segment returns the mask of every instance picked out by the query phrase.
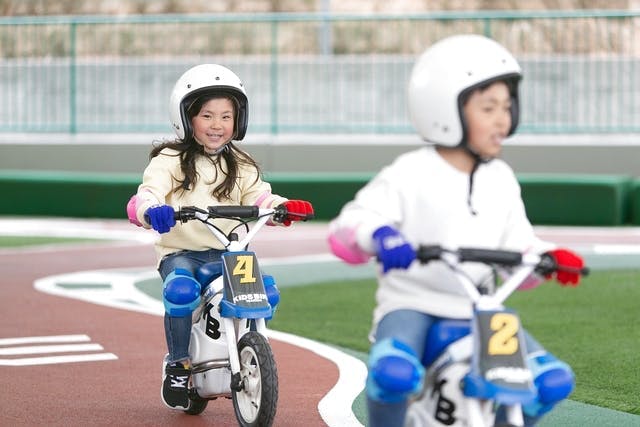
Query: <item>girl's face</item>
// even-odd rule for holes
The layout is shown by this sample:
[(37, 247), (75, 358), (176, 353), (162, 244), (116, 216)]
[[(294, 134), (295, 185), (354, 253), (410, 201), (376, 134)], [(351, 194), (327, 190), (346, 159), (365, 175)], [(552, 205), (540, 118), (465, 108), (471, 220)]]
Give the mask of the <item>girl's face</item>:
[(235, 120), (234, 107), (233, 103), (228, 98), (216, 98), (208, 101), (202, 106), (198, 114), (194, 116), (191, 120), (192, 127), (194, 131), (194, 137), (198, 144), (202, 145), (205, 152), (212, 154), (222, 147), (234, 137), (234, 124)]
[(511, 97), (507, 84), (503, 82), (495, 82), (483, 90), (475, 90), (470, 96), (463, 108), (467, 125), (468, 143), (472, 151), (484, 158), (494, 158), (500, 154), (503, 141), (506, 137), (511, 127)]

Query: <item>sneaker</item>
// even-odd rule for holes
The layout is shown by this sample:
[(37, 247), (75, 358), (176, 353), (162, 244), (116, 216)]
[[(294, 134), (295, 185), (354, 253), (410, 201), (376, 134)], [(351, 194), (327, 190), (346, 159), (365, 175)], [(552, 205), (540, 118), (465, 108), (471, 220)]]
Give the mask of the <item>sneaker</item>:
[(191, 370), (188, 363), (178, 362), (167, 364), (165, 360), (163, 364), (164, 368), (163, 370), (162, 399), (166, 406), (173, 409), (187, 410), (189, 406), (188, 387)]

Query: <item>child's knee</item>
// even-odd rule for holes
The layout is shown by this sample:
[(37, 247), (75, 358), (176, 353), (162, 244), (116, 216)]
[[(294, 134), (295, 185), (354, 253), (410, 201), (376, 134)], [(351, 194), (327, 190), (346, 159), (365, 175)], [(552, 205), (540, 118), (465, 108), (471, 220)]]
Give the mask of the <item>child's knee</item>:
[(164, 281), (163, 286), (163, 301), (166, 313), (175, 317), (183, 317), (191, 315), (200, 302), (200, 285), (198, 282), (188, 270), (180, 269), (176, 269), (168, 275)]
[(411, 395), (419, 391), (422, 386), (425, 370), (413, 350), (402, 342), (394, 339), (385, 339), (373, 345), (369, 359), (369, 373), (367, 381), (367, 394), (372, 400), (388, 403), (393, 403), (405, 400)]
[(537, 397), (535, 402), (524, 407), (524, 410), (527, 415), (535, 417), (540, 416), (550, 411), (555, 405), (569, 396), (573, 390), (575, 384), (574, 375), (570, 367), (565, 363), (557, 359), (552, 355), (548, 353), (539, 354), (529, 357), (529, 366), (533, 374), (534, 382), (538, 392)]

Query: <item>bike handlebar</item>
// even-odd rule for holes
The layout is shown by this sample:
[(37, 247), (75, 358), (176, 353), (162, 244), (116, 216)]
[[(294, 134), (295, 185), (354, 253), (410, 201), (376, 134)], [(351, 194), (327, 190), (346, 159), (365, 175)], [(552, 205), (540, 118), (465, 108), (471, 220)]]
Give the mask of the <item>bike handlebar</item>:
[(228, 205), (230, 206), (209, 206), (206, 210), (192, 206), (183, 207), (173, 213), (176, 221), (186, 222), (197, 218), (197, 214), (205, 215), (211, 218), (246, 218), (244, 219), (257, 218), (260, 216), (260, 210), (258, 206)]
[(227, 217), (248, 218), (257, 218), (259, 215), (259, 206), (208, 206), (208, 211), (211, 216)]
[[(222, 206), (209, 206), (206, 210), (192, 206), (183, 207), (173, 213), (175, 220), (183, 223), (197, 218), (199, 213), (201, 217), (205, 216), (209, 218), (225, 218), (248, 219), (258, 219), (261, 215), (261, 209), (257, 206), (228, 205)], [(281, 205), (266, 211), (270, 211), (273, 221), (278, 222), (282, 222), (287, 219), (288, 215), (293, 215), (299, 218), (303, 221), (309, 220), (314, 218), (314, 214), (300, 214), (293, 212), (289, 212), (285, 206)]]
[(523, 257), (521, 253), (513, 251), (465, 247), (467, 248), (460, 248), (454, 251), (447, 250), (438, 245), (421, 245), (418, 249), (416, 256), (421, 263), (427, 263), (430, 261), (440, 259), (444, 253), (448, 252), (456, 254), (460, 262), (479, 262), (489, 264), (499, 264), (505, 266), (514, 266), (522, 264)]
[[(423, 264), (442, 258), (443, 254), (448, 253), (456, 255), (459, 262), (478, 262), (488, 264), (497, 264), (506, 267), (514, 267), (523, 264), (524, 258), (522, 253), (515, 251), (481, 248), (474, 248), (468, 247), (455, 250), (449, 250), (437, 245), (420, 245), (416, 253), (416, 258)], [(544, 274), (548, 272), (559, 270), (577, 273), (584, 276), (589, 275), (589, 270), (586, 266), (580, 269), (575, 269), (559, 266), (552, 257), (543, 255), (538, 260), (536, 266), (536, 270)]]

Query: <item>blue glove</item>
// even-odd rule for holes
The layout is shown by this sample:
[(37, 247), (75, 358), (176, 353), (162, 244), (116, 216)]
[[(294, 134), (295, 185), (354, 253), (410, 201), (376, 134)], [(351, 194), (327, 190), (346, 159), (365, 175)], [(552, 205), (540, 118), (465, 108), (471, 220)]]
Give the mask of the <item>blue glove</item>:
[(151, 224), (152, 228), (160, 233), (166, 233), (177, 223), (174, 216), (175, 212), (171, 206), (165, 205), (160, 205), (149, 208), (145, 213), (145, 219)]
[(402, 234), (395, 229), (389, 226), (382, 226), (376, 230), (373, 234), (374, 245), (378, 259), (382, 264), (384, 273), (393, 268), (403, 269), (407, 269), (416, 258), (416, 253), (412, 246), (408, 243)]

